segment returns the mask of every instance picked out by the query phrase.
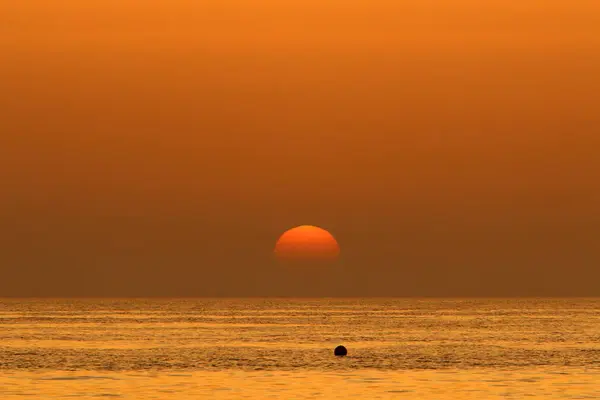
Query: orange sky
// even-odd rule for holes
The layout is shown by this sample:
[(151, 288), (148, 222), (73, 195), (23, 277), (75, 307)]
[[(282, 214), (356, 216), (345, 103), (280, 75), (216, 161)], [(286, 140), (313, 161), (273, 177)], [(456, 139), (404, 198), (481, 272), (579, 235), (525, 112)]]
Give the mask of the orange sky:
[[(454, 1), (250, 0), (117, 0), (20, 0), (0, 3), (0, 272), (0, 295), (398, 295), (599, 295), (600, 253), (600, 3), (595, 0)], [(271, 265), (272, 247), (282, 231), (305, 223), (330, 229), (342, 246), (342, 269), (321, 272), (320, 280), (344, 273), (334, 286), (319, 288)]]

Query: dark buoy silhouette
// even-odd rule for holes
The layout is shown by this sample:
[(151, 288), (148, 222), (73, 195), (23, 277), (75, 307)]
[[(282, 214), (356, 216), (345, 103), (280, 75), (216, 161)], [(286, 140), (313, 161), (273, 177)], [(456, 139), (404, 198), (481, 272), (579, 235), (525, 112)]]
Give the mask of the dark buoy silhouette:
[(347, 350), (344, 346), (340, 345), (335, 348), (334, 353), (335, 356), (346, 356), (347, 354)]

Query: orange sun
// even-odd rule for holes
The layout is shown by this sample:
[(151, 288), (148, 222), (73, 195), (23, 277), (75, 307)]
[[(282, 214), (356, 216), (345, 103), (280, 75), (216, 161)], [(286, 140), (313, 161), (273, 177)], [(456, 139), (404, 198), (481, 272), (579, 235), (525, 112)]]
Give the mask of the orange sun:
[(309, 225), (303, 225), (291, 229), (282, 234), (276, 243), (274, 251), (276, 256), (280, 259), (291, 260), (332, 260), (337, 258), (340, 252), (339, 246), (335, 238), (328, 231), (318, 227)]

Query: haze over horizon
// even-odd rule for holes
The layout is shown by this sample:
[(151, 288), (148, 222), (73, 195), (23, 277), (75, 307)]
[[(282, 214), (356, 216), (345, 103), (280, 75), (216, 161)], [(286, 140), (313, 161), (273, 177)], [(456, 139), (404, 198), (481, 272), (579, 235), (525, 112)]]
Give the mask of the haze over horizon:
[[(588, 0), (459, 1), (245, 0), (196, 1), (120, 0), (22, 0), (0, 4), (0, 296), (600, 296), (600, 2)], [(328, 268), (297, 270), (282, 267), (272, 260), (274, 242), (287, 229), (305, 223), (325, 228), (335, 236), (341, 248), (340, 262)]]

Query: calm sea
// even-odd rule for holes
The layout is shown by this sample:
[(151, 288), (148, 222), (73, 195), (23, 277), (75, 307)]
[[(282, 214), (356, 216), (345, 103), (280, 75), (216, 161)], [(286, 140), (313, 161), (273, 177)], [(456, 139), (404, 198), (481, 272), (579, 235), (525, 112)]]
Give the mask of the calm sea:
[[(342, 398), (375, 399), (600, 399), (600, 299), (290, 299), (62, 300), (0, 300), (0, 399), (27, 398), (31, 399), (106, 398), (141, 399), (325, 399)], [(335, 358), (332, 349), (339, 344), (347, 345), (349, 357)]]

